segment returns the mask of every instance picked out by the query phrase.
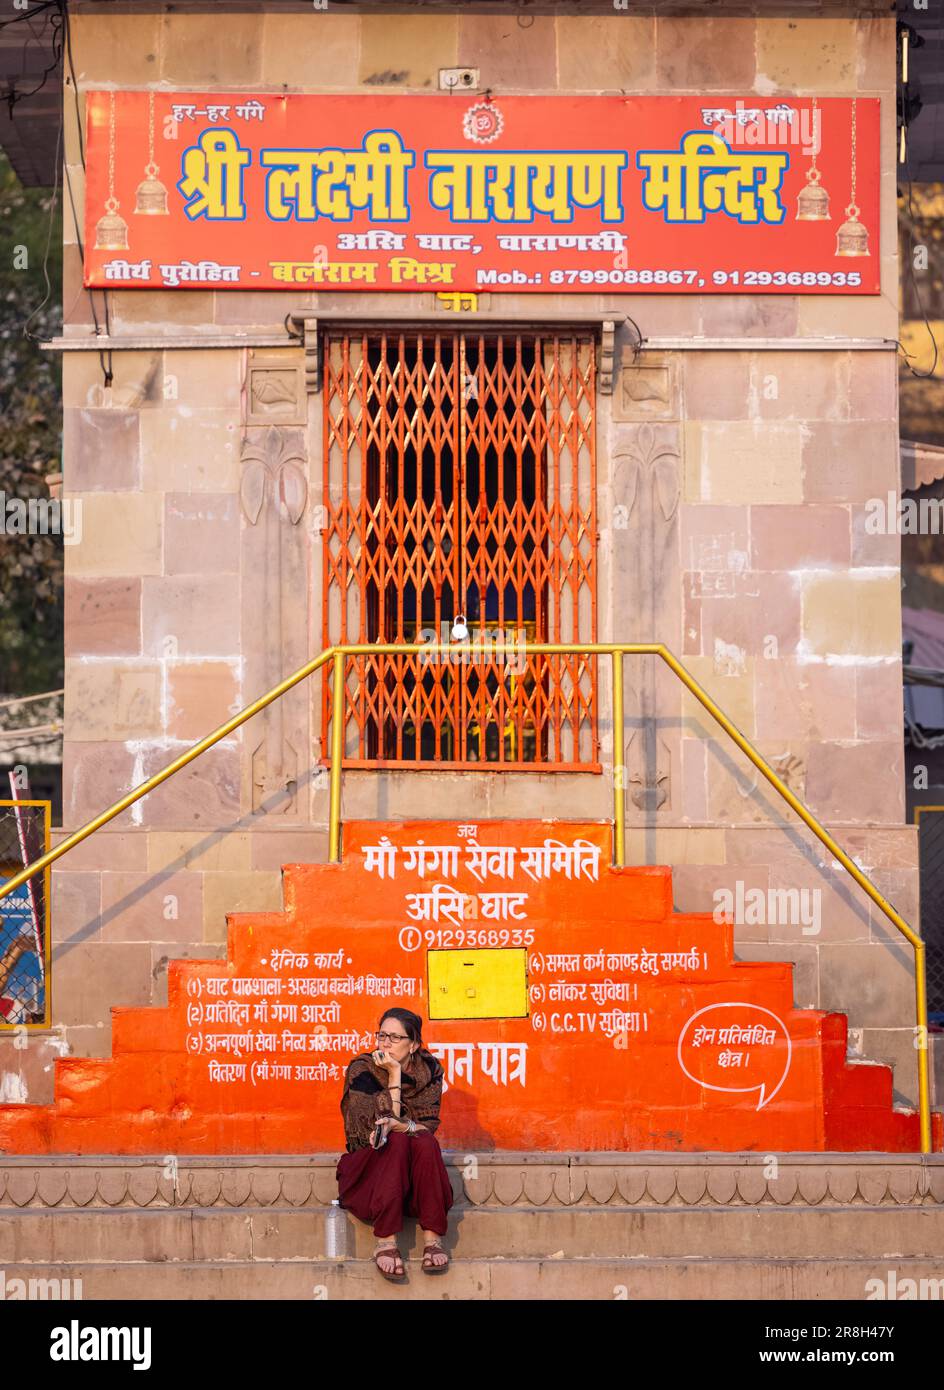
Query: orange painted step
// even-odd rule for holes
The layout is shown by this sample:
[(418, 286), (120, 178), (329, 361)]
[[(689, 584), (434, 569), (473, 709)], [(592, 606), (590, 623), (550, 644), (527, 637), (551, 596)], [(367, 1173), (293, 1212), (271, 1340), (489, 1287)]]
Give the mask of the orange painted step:
[[(306, 1153), (344, 1148), (339, 1105), (344, 1069), (351, 1057), (370, 1048), (383, 1010), (396, 1002), (422, 1014), (427, 1045), (442, 1059), (446, 1078), (439, 1138), (445, 1148), (475, 1150), (918, 1151), (918, 1115), (894, 1110), (891, 1069), (848, 1063), (845, 1016), (794, 1008), (792, 964), (735, 960), (732, 926), (707, 914), (674, 913), (669, 868), (611, 868), (611, 827), (596, 822), (511, 821), (472, 827), (450, 822), (356, 823), (345, 827), (342, 865), (289, 865), (284, 872), (285, 912), (230, 915), (227, 959), (171, 961), (166, 1008), (115, 1007), (111, 1059), (59, 1059), (52, 1107), (0, 1105), (0, 1151), (23, 1153)], [(494, 1004), (498, 967), (520, 986), (521, 1007)], [(442, 984), (449, 963), (463, 976), (459, 986)], [(934, 1117), (935, 1147), (944, 1141), (940, 1115)]]

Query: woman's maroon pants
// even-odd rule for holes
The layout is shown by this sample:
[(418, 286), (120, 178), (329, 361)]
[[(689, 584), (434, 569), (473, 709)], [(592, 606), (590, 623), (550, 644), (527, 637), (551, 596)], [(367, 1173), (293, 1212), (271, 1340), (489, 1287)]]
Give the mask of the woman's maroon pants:
[(438, 1142), (432, 1132), (426, 1131), (412, 1135), (401, 1131), (390, 1133), (386, 1144), (377, 1150), (367, 1146), (342, 1155), (336, 1167), (340, 1206), (362, 1221), (373, 1225), (374, 1235), (380, 1238), (401, 1232), (404, 1215), (416, 1217), (422, 1229), (443, 1235), (447, 1232), (448, 1211), (454, 1200), (451, 1186)]

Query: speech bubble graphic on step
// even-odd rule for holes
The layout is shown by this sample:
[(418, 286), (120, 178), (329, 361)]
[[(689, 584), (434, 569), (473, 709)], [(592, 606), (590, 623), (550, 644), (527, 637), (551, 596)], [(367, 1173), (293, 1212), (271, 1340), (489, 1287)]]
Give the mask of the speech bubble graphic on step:
[(679, 1034), (677, 1054), (680, 1067), (689, 1079), (707, 1089), (725, 1092), (758, 1092), (757, 1111), (771, 1102), (786, 1080), (792, 1059), (792, 1043), (784, 1021), (769, 1009), (746, 1001), (727, 1001), (706, 1006), (691, 1015)]

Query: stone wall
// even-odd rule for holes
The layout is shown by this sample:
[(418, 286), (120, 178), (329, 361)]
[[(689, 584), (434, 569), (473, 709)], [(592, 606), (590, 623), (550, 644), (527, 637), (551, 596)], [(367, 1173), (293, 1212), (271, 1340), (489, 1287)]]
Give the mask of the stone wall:
[[(78, 93), (103, 85), (292, 91), (435, 91), (440, 66), (476, 65), (491, 91), (868, 95), (882, 97), (882, 295), (872, 296), (585, 295), (584, 308), (634, 318), (647, 337), (692, 340), (692, 346), (632, 356), (628, 331), (617, 339), (622, 369), (598, 416), (600, 639), (664, 640), (912, 922), (917, 916), (916, 842), (903, 820), (898, 544), (864, 532), (863, 501), (897, 490), (895, 19), (811, 19), (285, 14), (77, 14), (72, 23)], [(84, 503), (84, 542), (67, 548), (65, 829), (74, 829), (321, 648), (321, 399), (305, 392), (304, 352), (283, 333), (286, 312), (383, 308), (384, 295), (116, 291), (108, 295), (110, 330), (149, 344), (112, 355), (114, 379), (106, 389), (97, 352), (64, 353), (64, 488)], [(324, 857), (327, 802), (319, 755), (320, 697), (315, 682), (214, 750), (63, 861), (54, 874), (54, 1035), (15, 1052), (4, 1042), (7, 1099), (49, 1099), (52, 1053), (108, 1054), (111, 1005), (161, 1001), (168, 958), (220, 953), (227, 911), (277, 907), (280, 863)], [(666, 671), (626, 660), (628, 859), (673, 864), (678, 908), (711, 909), (717, 887), (822, 889), (822, 928), (739, 926), (743, 957), (795, 960), (798, 1005), (845, 1009), (864, 1055), (899, 1064), (895, 1085), (913, 1098), (911, 952)], [(450, 816), (461, 803), (465, 819), (544, 814), (565, 804), (576, 818), (611, 814), (613, 752), (606, 684), (602, 693), (604, 775), (348, 773), (345, 816)], [(105, 308), (82, 289), (77, 233), (66, 215), (65, 334), (85, 338)], [(482, 307), (532, 319), (575, 311), (574, 296), (482, 296)], [(72, 90), (66, 89), (66, 158), (81, 217), (83, 179)], [(451, 321), (432, 295), (396, 295), (396, 309)], [(289, 512), (274, 506), (273, 475), (281, 467), (292, 480)], [(830, 349), (834, 335), (889, 342), (889, 350)], [(244, 329), (259, 346), (209, 346)], [(267, 373), (280, 382), (273, 409), (258, 386)], [(698, 349), (696, 338), (736, 340), (731, 350)], [(208, 345), (181, 349), (168, 340), (185, 332)]]

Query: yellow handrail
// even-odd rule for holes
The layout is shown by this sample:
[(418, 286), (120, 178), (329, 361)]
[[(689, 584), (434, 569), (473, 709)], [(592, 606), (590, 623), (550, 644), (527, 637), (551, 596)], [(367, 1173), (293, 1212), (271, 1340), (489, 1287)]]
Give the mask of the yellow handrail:
[[(679, 661), (662, 643), (527, 643), (528, 652), (537, 655), (609, 655), (613, 663), (614, 750), (623, 748), (623, 682), (622, 659), (624, 655), (654, 655), (660, 657), (898, 930), (911, 944), (914, 954), (921, 1152), (931, 1153), (931, 1114), (925, 952), (924, 942), (767, 763)], [(331, 647), (222, 725), (163, 769), (0, 886), (0, 901), (154, 789), (324, 665), (332, 662), (332, 709), (330, 762), (329, 861), (341, 861), (341, 779), (343, 756), (343, 719), (337, 716), (343, 705), (345, 659), (351, 656), (376, 655), (482, 655), (482, 648), (470, 642), (450, 644), (420, 643), (345, 644)], [(619, 868), (625, 863), (625, 812), (621, 766), (614, 757), (614, 859)], [(520, 653), (519, 645), (500, 642), (487, 648), (489, 656)]]

